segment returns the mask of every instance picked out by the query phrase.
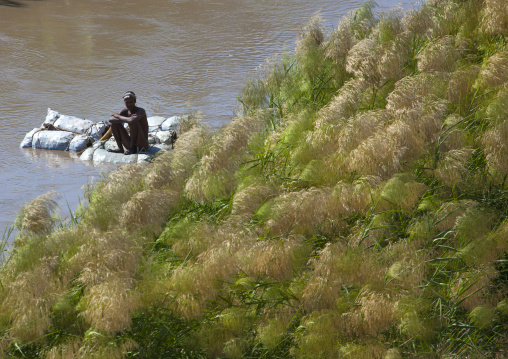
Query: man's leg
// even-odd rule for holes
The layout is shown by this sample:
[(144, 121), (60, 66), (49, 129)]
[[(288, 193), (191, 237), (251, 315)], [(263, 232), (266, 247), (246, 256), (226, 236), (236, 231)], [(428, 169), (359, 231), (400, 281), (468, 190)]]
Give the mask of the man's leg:
[(138, 123), (139, 124), (129, 125), (130, 135), (130, 148), (129, 148), (132, 153), (136, 153), (138, 149), (140, 150), (142, 149), (147, 150), (148, 148), (148, 143), (146, 139), (147, 136), (144, 133), (142, 128), (140, 124)]
[(113, 151), (120, 153), (124, 152), (124, 147), (128, 149), (130, 145), (131, 139), (125, 128), (122, 124), (111, 124), (111, 130), (118, 147), (118, 151)]

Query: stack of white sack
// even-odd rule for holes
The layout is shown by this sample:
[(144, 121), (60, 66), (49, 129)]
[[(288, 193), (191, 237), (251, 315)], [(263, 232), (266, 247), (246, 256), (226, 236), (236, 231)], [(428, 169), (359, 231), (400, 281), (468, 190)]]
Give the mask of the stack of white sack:
[(62, 115), (56, 111), (49, 109), (45, 120), (39, 128), (35, 128), (26, 135), (20, 145), (21, 148), (25, 148), (30, 147), (38, 149), (58, 150), (81, 151), (87, 148), (94, 142), (100, 139), (107, 129), (107, 124), (103, 122), (94, 122), (90, 120), (82, 119), (72, 116)]

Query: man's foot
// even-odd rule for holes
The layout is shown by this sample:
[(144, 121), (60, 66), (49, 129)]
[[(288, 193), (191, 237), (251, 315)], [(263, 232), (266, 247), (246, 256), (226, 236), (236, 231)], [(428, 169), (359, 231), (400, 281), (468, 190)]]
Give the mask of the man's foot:
[(123, 151), (119, 149), (108, 149), (107, 151), (111, 153), (122, 153)]
[(138, 152), (135, 150), (126, 150), (124, 153), (124, 155), (128, 155), (135, 154)]

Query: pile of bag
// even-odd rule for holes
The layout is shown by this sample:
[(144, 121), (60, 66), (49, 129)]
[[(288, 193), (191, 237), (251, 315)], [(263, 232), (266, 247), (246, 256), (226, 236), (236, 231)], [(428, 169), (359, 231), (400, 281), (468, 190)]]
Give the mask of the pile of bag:
[(45, 120), (39, 128), (35, 128), (27, 134), (21, 143), (20, 147), (23, 148), (31, 147), (37, 149), (81, 151), (85, 149), (100, 138), (107, 131), (107, 124), (103, 122), (94, 122), (90, 120), (83, 119), (72, 116), (62, 115), (56, 111), (49, 109)]

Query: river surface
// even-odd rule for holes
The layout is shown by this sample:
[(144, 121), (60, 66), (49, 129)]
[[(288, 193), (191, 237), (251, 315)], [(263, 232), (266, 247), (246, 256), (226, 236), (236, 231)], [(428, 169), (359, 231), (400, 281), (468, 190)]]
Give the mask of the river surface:
[[(146, 109), (149, 116), (156, 115), (169, 116), (191, 110), (201, 112), (204, 121), (216, 128), (230, 121), (236, 105), (236, 98), (245, 82), (256, 74), (257, 69), (267, 58), (293, 49), (298, 33), (316, 11), (321, 11), (326, 29), (331, 31), (342, 17), (357, 8), (363, 1), (349, 0), (53, 0), (0, 0), (0, 233), (11, 224), (22, 205), (40, 195), (52, 191), (59, 194), (60, 216), (68, 216), (83, 199), (83, 186), (115, 167), (110, 165), (95, 166), (81, 161), (72, 153), (55, 151), (20, 149), (19, 145), (26, 133), (43, 122), (49, 107), (61, 113), (97, 121), (106, 119), (123, 106), (122, 95), (126, 90), (133, 90), (138, 96), (138, 105)], [(410, 1), (379, 0), (377, 11), (384, 11), (397, 4), (407, 8)]]

